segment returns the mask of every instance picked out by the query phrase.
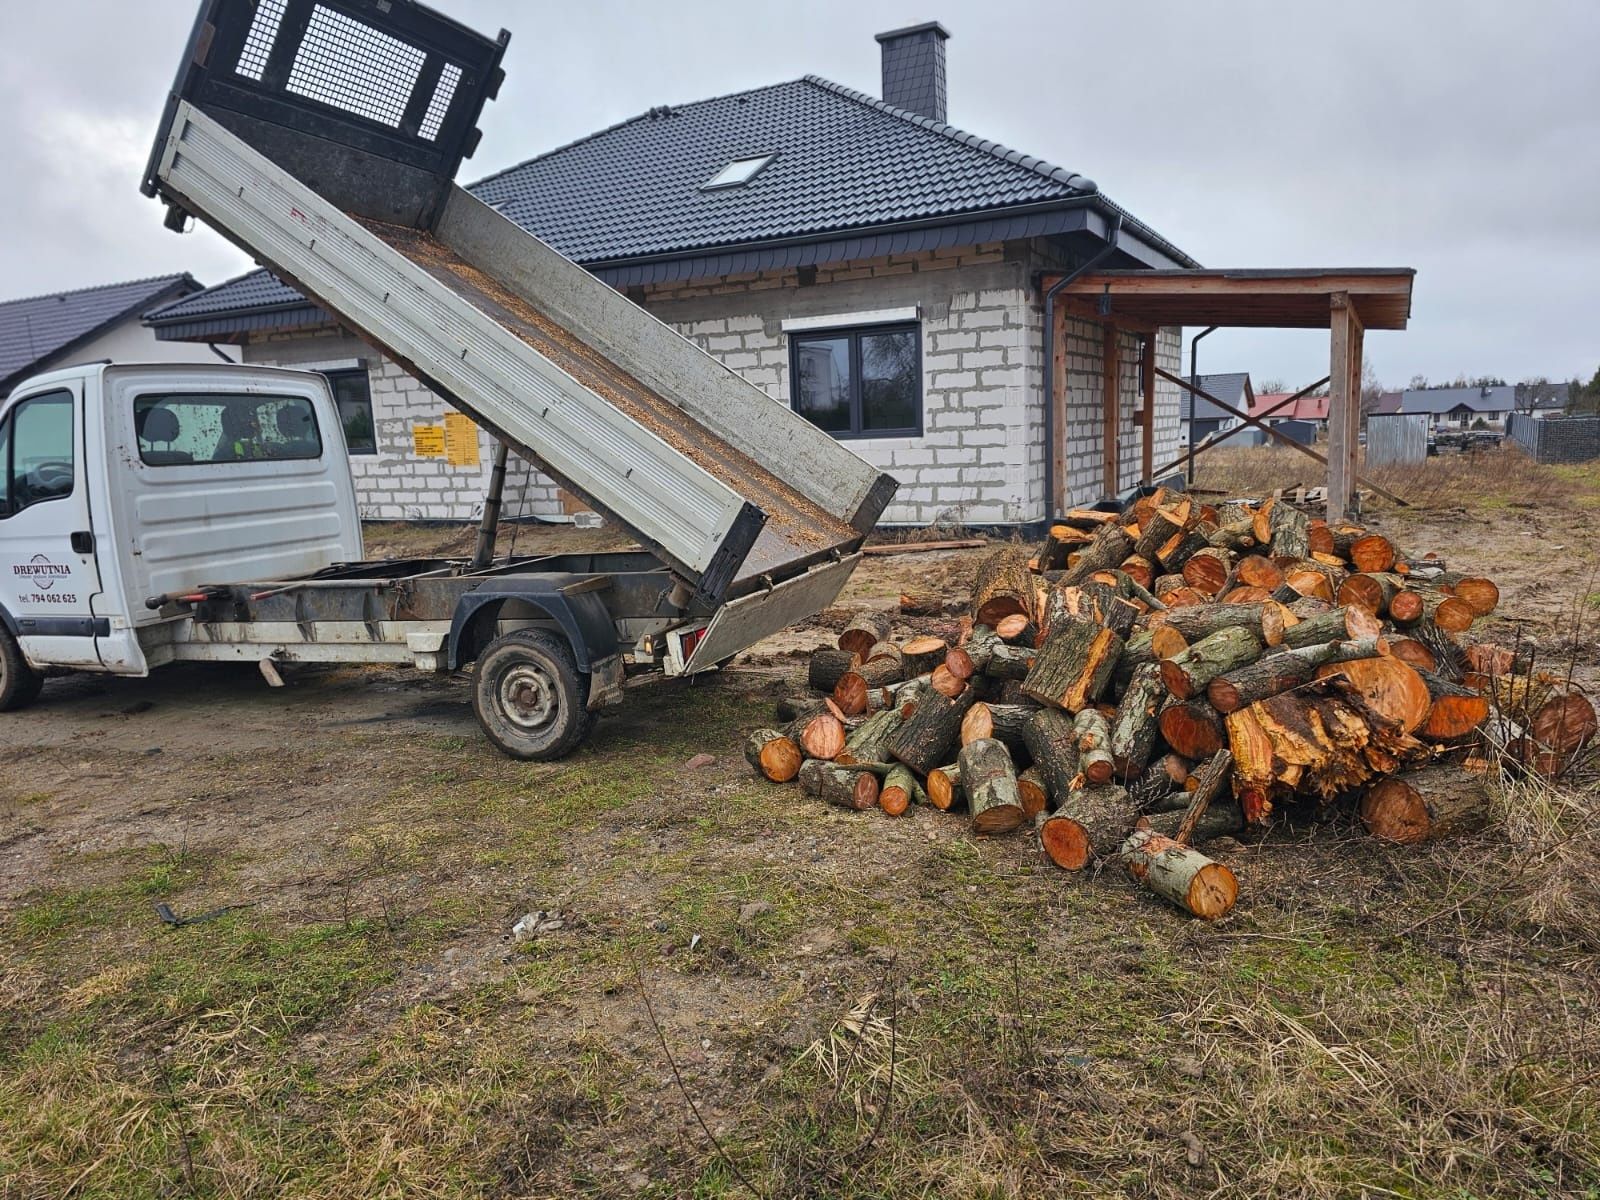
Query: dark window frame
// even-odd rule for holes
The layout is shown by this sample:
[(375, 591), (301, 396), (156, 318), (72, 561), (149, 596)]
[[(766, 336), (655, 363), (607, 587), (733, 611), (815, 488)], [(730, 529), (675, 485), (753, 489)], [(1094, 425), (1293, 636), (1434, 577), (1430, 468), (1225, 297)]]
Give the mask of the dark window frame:
[[(851, 375), (850, 388), (850, 428), (846, 430), (822, 430), (839, 441), (890, 438), (921, 438), (925, 428), (925, 381), (923, 369), (923, 340), (920, 320), (797, 329), (789, 334), (790, 406), (798, 415), (806, 416), (798, 407), (800, 374), (799, 365), (800, 348), (805, 342), (843, 338), (848, 340)], [(914, 373), (916, 390), (915, 403), (916, 420), (914, 426), (890, 429), (864, 428), (862, 400), (861, 341), (865, 336), (908, 332), (913, 335), (916, 354)]]
[[(0, 520), (7, 520), (39, 505), (70, 498), (76, 494), (79, 441), (78, 410), (77, 395), (69, 388), (54, 388), (21, 398), (8, 408), (0, 420), (0, 425), (6, 432), (3, 461), (0, 461), (0, 481), (4, 486), (0, 496)], [(13, 507), (12, 496), (17, 438), (17, 414), (30, 404), (42, 400), (58, 402), (61, 397), (66, 397), (70, 420), (69, 431), (70, 463), (72, 471), (71, 487), (65, 492), (33, 500), (18, 507)]]
[[(336, 415), (338, 416), (347, 454), (353, 457), (377, 456), (378, 452), (375, 410), (369, 368), (364, 364), (353, 367), (329, 369), (320, 372), (327, 380)], [(370, 448), (356, 448), (351, 446), (343, 415), (339, 408), (339, 399), (337, 393), (337, 383), (340, 379), (360, 377), (365, 385), (367, 415), (372, 428)]]
[[(298, 393), (269, 393), (214, 391), (148, 391), (138, 393), (132, 398), (135, 434), (134, 442), (142, 467), (160, 471), (169, 468), (230, 466), (267, 463), (320, 461), (328, 449), (318, 420), (315, 402), (311, 397)], [(256, 400), (259, 404), (272, 401), (296, 401), (304, 404), (317, 447), (316, 454), (279, 455), (261, 458), (221, 458), (193, 459), (188, 462), (161, 462), (151, 461), (144, 443), (146, 439), (139, 434), (139, 404), (146, 401), (198, 400), (234, 396)]]

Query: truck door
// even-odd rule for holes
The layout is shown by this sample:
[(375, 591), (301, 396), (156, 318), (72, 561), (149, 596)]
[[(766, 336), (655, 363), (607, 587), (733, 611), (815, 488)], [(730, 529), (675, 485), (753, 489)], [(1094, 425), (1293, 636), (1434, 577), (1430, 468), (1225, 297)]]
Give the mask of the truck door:
[(18, 635), (25, 655), (37, 666), (99, 666), (95, 637), (101, 632), (90, 605), (99, 588), (90, 518), (83, 431), (82, 381), (74, 380), (15, 397), (0, 413), (0, 601)]

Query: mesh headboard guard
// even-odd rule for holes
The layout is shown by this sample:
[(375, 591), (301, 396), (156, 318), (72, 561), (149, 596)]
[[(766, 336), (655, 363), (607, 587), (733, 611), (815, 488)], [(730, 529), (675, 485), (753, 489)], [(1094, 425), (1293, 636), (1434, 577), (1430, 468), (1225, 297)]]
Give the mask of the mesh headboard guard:
[(480, 136), (476, 123), (486, 102), (497, 94), (503, 75), (500, 64), (510, 35), (504, 31), (492, 40), (410, 0), (203, 0), (143, 185), (147, 195), (158, 194), (156, 172), (178, 99), (187, 100), (285, 169), (351, 213), (421, 227), (430, 225), (462, 160), (473, 153)]

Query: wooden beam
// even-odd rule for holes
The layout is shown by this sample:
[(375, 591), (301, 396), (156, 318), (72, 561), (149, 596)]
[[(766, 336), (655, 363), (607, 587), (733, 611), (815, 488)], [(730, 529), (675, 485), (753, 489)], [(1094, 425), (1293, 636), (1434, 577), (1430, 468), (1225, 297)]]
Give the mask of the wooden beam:
[(1143, 397), (1141, 416), (1141, 482), (1147, 486), (1153, 479), (1154, 417), (1156, 401), (1155, 350), (1156, 334), (1148, 334), (1143, 338), (1141, 366), (1141, 386)]
[(1350, 418), (1351, 399), (1352, 308), (1348, 294), (1340, 292), (1330, 297), (1330, 368), (1329, 443), (1327, 487), (1327, 517), (1330, 524), (1345, 519), (1354, 491), (1353, 435)]
[(1161, 327), (1152, 321), (1138, 320), (1126, 314), (1115, 312), (1108, 314), (1101, 313), (1097, 304), (1080, 298), (1058, 294), (1056, 304), (1058, 311), (1063, 309), (1072, 316), (1099, 324), (1112, 323), (1127, 331), (1143, 334), (1154, 334)]
[[(1358, 272), (1346, 272), (1268, 277), (1237, 276), (1205, 271), (1173, 273), (1150, 271), (1127, 274), (1094, 272), (1069, 282), (1061, 295), (1098, 297), (1102, 293), (1151, 296), (1242, 295), (1263, 297), (1278, 296), (1350, 294), (1361, 296), (1410, 296), (1413, 284), (1412, 275), (1369, 275)], [(1060, 275), (1043, 277), (1047, 289)]]
[[(1329, 465), (1329, 458), (1265, 425), (1262, 420), (1253, 417), (1218, 399), (1189, 381), (1157, 367), (1156, 372), (1159, 377), (1170, 381), (1217, 406), (1221, 410), (1241, 418), (1245, 424), (1262, 429), (1268, 436), (1324, 465)], [(1410, 507), (1409, 502), (1389, 491), (1366, 477), (1358, 476), (1359, 481), (1386, 498), (1404, 507)], [(1173, 468), (1163, 468), (1160, 475)], [(1187, 460), (1187, 456), (1178, 463)]]
[(1120, 476), (1120, 333), (1116, 324), (1108, 322), (1103, 326), (1102, 341), (1102, 418), (1103, 492), (1106, 497), (1118, 495)]
[(1053, 518), (1067, 512), (1067, 473), (1068, 461), (1065, 449), (1068, 432), (1067, 416), (1068, 408), (1068, 380), (1066, 338), (1067, 314), (1058, 303), (1055, 309), (1053, 327), (1050, 334), (1051, 360), (1048, 366), (1052, 373), (1053, 444), (1045, 448), (1053, 462), (1054, 495), (1045, 499), (1050, 510), (1047, 515)]

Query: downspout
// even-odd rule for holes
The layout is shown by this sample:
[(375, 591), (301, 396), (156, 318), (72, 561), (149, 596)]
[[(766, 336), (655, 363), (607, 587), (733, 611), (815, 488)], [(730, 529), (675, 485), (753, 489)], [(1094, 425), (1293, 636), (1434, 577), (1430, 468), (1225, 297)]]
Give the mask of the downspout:
[(1054, 455), (1056, 434), (1054, 415), (1053, 377), (1054, 325), (1055, 297), (1064, 287), (1092, 270), (1116, 251), (1124, 218), (1120, 213), (1115, 216), (1106, 244), (1085, 262), (1071, 270), (1048, 289), (1044, 297), (1043, 380), (1045, 452), (1044, 459), (1047, 520), (1053, 519), (1056, 485)]
[[(1186, 466), (1186, 477), (1187, 485), (1193, 487), (1195, 474), (1194, 434), (1195, 413), (1199, 397), (1190, 392), (1189, 445), (1190, 454)], [(1193, 338), (1191, 342), (1191, 360), (1190, 383), (1198, 387), (1197, 358), (1198, 342), (1206, 336), (1217, 330), (1218, 326), (1213, 325), (1207, 328)]]

